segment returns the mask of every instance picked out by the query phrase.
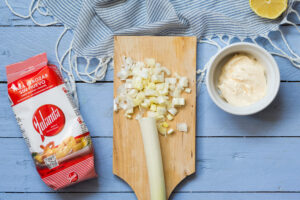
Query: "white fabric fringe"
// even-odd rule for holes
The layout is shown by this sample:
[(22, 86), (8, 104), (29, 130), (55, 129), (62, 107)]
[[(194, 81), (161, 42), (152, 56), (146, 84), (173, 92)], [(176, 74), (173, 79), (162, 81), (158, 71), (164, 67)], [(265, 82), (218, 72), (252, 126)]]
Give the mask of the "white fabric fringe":
[[(74, 71), (78, 80), (88, 83), (94, 83), (103, 79), (104, 79), (108, 66), (109, 62), (112, 60), (112, 56), (108, 56), (103, 58), (98, 58), (99, 64), (91, 70), (89, 69), (90, 65), (91, 58), (79, 56), (74, 51), (72, 47), (72, 41), (67, 51), (61, 56), (59, 56), (59, 46), (60, 42), (66, 33), (72, 30), (66, 26), (58, 39), (55, 48), (56, 58), (59, 64), (59, 68), (61, 72), (67, 76), (66, 82), (69, 87), (69, 89), (72, 93), (77, 104), (79, 106), (77, 97), (75, 80)], [(36, 25), (43, 26), (49, 26), (54, 25), (60, 23), (52, 16), (51, 16), (40, 0), (32, 0), (29, 9), (28, 15), (22, 15), (16, 12), (9, 3), (8, 0), (5, 0), (5, 2), (8, 7), (13, 14), (21, 18), (27, 19), (31, 19)], [(271, 32), (266, 35), (260, 35), (254, 38), (243, 38), (235, 37), (243, 41), (250, 39), (254, 43), (260, 45), (256, 42), (258, 38), (263, 38), (267, 40), (273, 49), (266, 49), (273, 55), (282, 57), (288, 59), (295, 67), (300, 68), (300, 58), (299, 54), (294, 51), (289, 44), (279, 25), (276, 31), (280, 33), (283, 42), (287, 50), (281, 48), (272, 41), (269, 36)], [(217, 52), (222, 49), (221, 45), (214, 39), (219, 39), (223, 45), (227, 46), (231, 44), (234, 36), (220, 35), (214, 35), (216, 36), (202, 38), (197, 41), (200, 43), (206, 43), (217, 47)], [(294, 26), (300, 34), (300, 28), (292, 21), (288, 20), (288, 16), (291, 14), (295, 14), (295, 15), (300, 22), (300, 16), (299, 12), (294, 9), (292, 4), (290, 6), (282, 24), (286, 24)], [(197, 69), (198, 79), (198, 89), (200, 89), (204, 79), (206, 70), (209, 64), (214, 56), (205, 64), (205, 66), (201, 69)], [(43, 24), (39, 23), (34, 19), (33, 14), (36, 12), (44, 16), (50, 16), (54, 18), (53, 22)], [(78, 58), (83, 58), (86, 60), (86, 64), (84, 68), (84, 71), (80, 71), (78, 65)], [(68, 68), (64, 67), (64, 61), (67, 60)], [(300, 0), (295, 0), (294, 3), (300, 1)], [(227, 40), (224, 39), (226, 36)]]

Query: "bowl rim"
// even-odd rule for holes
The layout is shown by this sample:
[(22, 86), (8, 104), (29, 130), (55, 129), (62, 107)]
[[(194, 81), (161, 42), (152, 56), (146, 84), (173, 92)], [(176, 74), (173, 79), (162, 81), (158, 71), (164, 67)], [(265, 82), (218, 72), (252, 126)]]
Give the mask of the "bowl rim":
[[(271, 104), (277, 95), (280, 87), (280, 72), (277, 63), (272, 55), (267, 51), (263, 48), (256, 44), (245, 42), (240, 42), (232, 44), (225, 47), (221, 50), (214, 56), (210, 60), (208, 65), (205, 83), (210, 97), (215, 104), (220, 108), (226, 112), (231, 114), (238, 115), (251, 115), (260, 112)], [(235, 106), (228, 103), (217, 94), (218, 96), (217, 98), (213, 92), (216, 87), (214, 83), (213, 73), (215, 73), (215, 70), (220, 66), (217, 66), (221, 61), (229, 55), (236, 53), (233, 51), (231, 52), (227, 50), (233, 48), (237, 46), (250, 46), (256, 51), (262, 52), (261, 56), (267, 59), (270, 63), (272, 67), (267, 67), (272, 70), (271, 76), (272, 75), (276, 85), (271, 85), (272, 89), (271, 94), (267, 95), (260, 100), (248, 106), (242, 107)], [(212, 69), (213, 65), (216, 65), (213, 71)], [(222, 99), (223, 103), (220, 103), (219, 99)], [(225, 51), (229, 52), (223, 55), (222, 55)], [(248, 53), (246, 48), (244, 52)], [(215, 63), (218, 58), (218, 63)]]

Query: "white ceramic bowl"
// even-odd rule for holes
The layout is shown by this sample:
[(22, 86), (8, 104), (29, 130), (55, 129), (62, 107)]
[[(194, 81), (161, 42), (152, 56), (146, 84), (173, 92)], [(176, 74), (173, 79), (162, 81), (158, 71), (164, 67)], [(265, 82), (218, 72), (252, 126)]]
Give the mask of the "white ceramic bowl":
[[(206, 77), (206, 83), (209, 95), (216, 105), (225, 111), (232, 114), (239, 115), (250, 115), (258, 112), (262, 110), (268, 106), (272, 102), (276, 96), (278, 92), (280, 84), (280, 75), (279, 70), (277, 64), (271, 54), (261, 47), (250, 43), (240, 42), (241, 43), (236, 43), (226, 47), (223, 49), (214, 57), (209, 66)], [(228, 103), (220, 96), (220, 92), (217, 87), (218, 79), (220, 74), (220, 70), (225, 63), (236, 53), (245, 53), (251, 55), (264, 65), (266, 73), (267, 85), (267, 91), (266, 96), (257, 102), (249, 106), (241, 107), (234, 106)]]

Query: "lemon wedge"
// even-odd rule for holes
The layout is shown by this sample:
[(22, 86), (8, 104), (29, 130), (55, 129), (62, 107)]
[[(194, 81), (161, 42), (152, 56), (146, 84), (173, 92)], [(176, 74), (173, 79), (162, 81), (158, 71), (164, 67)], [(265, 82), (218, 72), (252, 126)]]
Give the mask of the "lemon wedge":
[(265, 18), (271, 19), (275, 19), (279, 17), (287, 8), (288, 0), (249, 0), (249, 3), (252, 10), (259, 16)]

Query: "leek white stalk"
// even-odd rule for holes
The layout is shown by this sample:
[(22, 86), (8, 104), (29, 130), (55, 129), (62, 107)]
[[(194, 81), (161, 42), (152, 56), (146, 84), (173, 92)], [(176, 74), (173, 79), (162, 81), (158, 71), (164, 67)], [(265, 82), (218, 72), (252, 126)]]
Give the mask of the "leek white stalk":
[(162, 159), (159, 137), (156, 124), (156, 119), (151, 117), (141, 118), (140, 117), (139, 122), (140, 128), (142, 135), (144, 145), (144, 149), (149, 180), (151, 200), (166, 200), (166, 193), (164, 175)]

